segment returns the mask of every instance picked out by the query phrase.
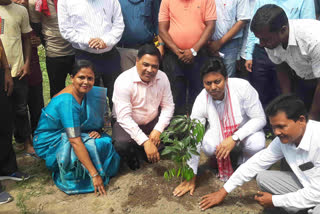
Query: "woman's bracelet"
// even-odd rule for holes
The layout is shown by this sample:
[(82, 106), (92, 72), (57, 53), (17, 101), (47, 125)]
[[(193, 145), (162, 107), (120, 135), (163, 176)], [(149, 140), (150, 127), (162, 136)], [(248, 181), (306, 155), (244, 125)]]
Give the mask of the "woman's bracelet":
[(98, 176), (99, 175), (98, 171), (97, 173), (90, 177), (93, 178), (94, 178)]

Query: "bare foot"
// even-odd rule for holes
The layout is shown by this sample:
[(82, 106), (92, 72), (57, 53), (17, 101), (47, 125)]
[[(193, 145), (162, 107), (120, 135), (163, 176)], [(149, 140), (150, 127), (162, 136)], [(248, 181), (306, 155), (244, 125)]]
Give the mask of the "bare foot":
[(27, 144), (27, 146), (25, 143), (25, 152), (30, 154), (34, 154), (35, 152), (35, 151), (32, 145)]
[(35, 151), (33, 147), (31, 138), (30, 138), (26, 140), (24, 144), (24, 149), (26, 153), (33, 154), (35, 153)]

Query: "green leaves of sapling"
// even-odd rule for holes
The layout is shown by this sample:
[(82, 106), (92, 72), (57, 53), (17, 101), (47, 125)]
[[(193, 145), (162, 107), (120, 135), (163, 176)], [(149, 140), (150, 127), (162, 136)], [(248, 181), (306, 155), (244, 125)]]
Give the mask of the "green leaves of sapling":
[(187, 165), (187, 161), (191, 158), (192, 155), (199, 155), (197, 150), (197, 146), (202, 140), (204, 135), (205, 129), (203, 125), (199, 120), (190, 118), (185, 115), (181, 116), (175, 116), (172, 120), (168, 128), (162, 133), (160, 137), (162, 142), (167, 145), (163, 151), (162, 151), (161, 155), (165, 155), (169, 157), (175, 163), (177, 170), (174, 168), (170, 169), (164, 173), (165, 180), (169, 180), (175, 177), (188, 180), (189, 181), (194, 175), (193, 170)]

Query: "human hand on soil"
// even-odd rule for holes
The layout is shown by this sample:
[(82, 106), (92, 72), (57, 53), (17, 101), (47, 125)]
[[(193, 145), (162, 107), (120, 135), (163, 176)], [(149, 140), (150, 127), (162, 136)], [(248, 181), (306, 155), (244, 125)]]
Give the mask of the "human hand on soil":
[(223, 140), (217, 147), (216, 151), (216, 155), (217, 159), (219, 159), (223, 158), (223, 159), (227, 158), (230, 153), (234, 147), (235, 147), (236, 143), (232, 138), (232, 136), (229, 136), (229, 137)]
[(196, 176), (194, 176), (190, 181), (186, 181), (186, 180), (179, 184), (181, 185), (177, 186), (173, 192), (174, 197), (175, 196), (179, 196), (178, 197), (182, 196), (186, 193), (190, 191), (190, 195), (192, 196), (194, 192), (196, 184), (195, 185), (196, 180)]
[(146, 140), (148, 141), (145, 141), (143, 145), (148, 159), (150, 162), (155, 163), (159, 161), (160, 160), (160, 156), (157, 148), (151, 140)]
[(224, 200), (227, 195), (228, 194), (224, 188), (221, 188), (219, 191), (209, 194), (206, 195), (201, 198), (203, 200), (199, 203), (199, 207), (201, 210), (205, 210), (211, 207), (219, 204)]
[(149, 137), (149, 139), (157, 148), (160, 144), (160, 137), (161, 133), (157, 130), (154, 129), (150, 134)]
[(254, 200), (255, 200), (262, 206), (266, 208), (269, 207), (274, 207), (272, 200), (272, 194), (266, 192), (262, 192), (258, 191), (254, 198)]
[(102, 195), (106, 195), (106, 193), (103, 181), (100, 175), (93, 177), (92, 180), (96, 196), (98, 192), (99, 193)]
[(93, 138), (94, 139), (102, 137), (101, 136), (98, 132), (94, 131), (93, 131), (89, 133), (89, 137)]

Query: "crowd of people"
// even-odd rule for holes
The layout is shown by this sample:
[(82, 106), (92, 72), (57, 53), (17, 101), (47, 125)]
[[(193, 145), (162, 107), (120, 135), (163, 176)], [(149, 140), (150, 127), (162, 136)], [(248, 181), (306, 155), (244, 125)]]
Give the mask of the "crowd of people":
[[(320, 11), (318, 0), (146, 0), (101, 0), (89, 1), (67, 0), (0, 0), (0, 117), (2, 118), (0, 132), (0, 180), (10, 179), (18, 181), (30, 179), (29, 175), (18, 170), (12, 139), (14, 137), (17, 147), (33, 158), (44, 159), (57, 187), (67, 194), (95, 192), (106, 194), (105, 186), (117, 173), (122, 162), (134, 171), (140, 168), (140, 161), (155, 163), (160, 160), (160, 151), (165, 147), (159, 138), (174, 115), (187, 115), (200, 121), (206, 128), (202, 143), (198, 145), (198, 152), (202, 151), (208, 157), (213, 168), (219, 169), (217, 177), (226, 183), (219, 191), (201, 197), (200, 208), (204, 210), (221, 203), (232, 190), (255, 177), (260, 190), (255, 197), (256, 201), (265, 208), (281, 209), (289, 213), (305, 212), (320, 213), (320, 146), (316, 143), (319, 139), (320, 117), (320, 24), (318, 20)], [(173, 195), (178, 197), (195, 191), (200, 155), (193, 155), (187, 162), (195, 176), (189, 181), (184, 181), (174, 189)], [(44, 108), (42, 78), (37, 48), (41, 44), (45, 47), (46, 65), (50, 86), (50, 103)], [(289, 166), (278, 171), (267, 170), (271, 165), (280, 160)], [(265, 132), (272, 129), (276, 138), (266, 147)], [(9, 202), (12, 198), (7, 192), (0, 190), (0, 204)], [(106, 126), (112, 126), (112, 136), (107, 135), (102, 129)], [(246, 79), (239, 78), (244, 69), (249, 73)], [(65, 80), (70, 74), (71, 85), (65, 86)]]

